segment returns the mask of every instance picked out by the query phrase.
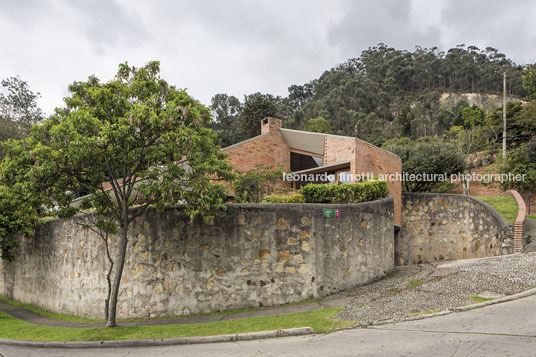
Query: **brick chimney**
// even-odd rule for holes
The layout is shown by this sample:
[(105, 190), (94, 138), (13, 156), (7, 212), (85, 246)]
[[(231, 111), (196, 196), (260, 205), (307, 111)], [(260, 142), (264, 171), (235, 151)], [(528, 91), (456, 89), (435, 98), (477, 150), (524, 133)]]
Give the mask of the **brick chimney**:
[(274, 132), (278, 130), (278, 129), (282, 127), (282, 121), (279, 119), (274, 118), (270, 117), (265, 117), (261, 122), (261, 135), (270, 132)]

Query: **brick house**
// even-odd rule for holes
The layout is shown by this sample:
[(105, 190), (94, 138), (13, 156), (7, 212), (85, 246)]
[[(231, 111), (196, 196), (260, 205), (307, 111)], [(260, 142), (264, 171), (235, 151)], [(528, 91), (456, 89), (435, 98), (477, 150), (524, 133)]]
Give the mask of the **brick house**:
[[(358, 175), (370, 173), (377, 177), (381, 175), (402, 173), (402, 167), (400, 158), (392, 153), (377, 147), (358, 138), (294, 130), (282, 128), (282, 121), (275, 118), (266, 118), (261, 121), (261, 134), (257, 136), (222, 149), (228, 156), (228, 160), (237, 171), (244, 172), (253, 169), (258, 163), (267, 166), (280, 166), (283, 170), (299, 174), (333, 174), (333, 183), (350, 182)], [(401, 180), (387, 180), (389, 190), (394, 199), (395, 217), (395, 224), (401, 225)], [(295, 188), (299, 188), (301, 182), (294, 182)]]

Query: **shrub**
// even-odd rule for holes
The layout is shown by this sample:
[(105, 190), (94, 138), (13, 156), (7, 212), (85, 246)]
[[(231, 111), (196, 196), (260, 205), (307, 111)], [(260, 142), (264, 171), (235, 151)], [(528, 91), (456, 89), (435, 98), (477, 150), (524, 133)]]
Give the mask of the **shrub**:
[(301, 194), (299, 193), (287, 196), (283, 195), (270, 195), (265, 197), (262, 201), (262, 203), (305, 203), (305, 197)]
[(236, 201), (240, 203), (256, 203), (261, 202), (264, 196), (272, 191), (277, 183), (280, 179), (282, 174), (282, 170), (271, 167), (266, 167), (262, 165), (256, 165), (255, 168), (243, 174), (238, 174), (233, 183), (233, 187), (235, 194)]
[(340, 184), (341, 185), (329, 184), (309, 184), (301, 188), (300, 192), (304, 197), (306, 203), (329, 203), (333, 204), (365, 202), (379, 199), (387, 197), (389, 193), (387, 187), (386, 181), (373, 180), (363, 182)]

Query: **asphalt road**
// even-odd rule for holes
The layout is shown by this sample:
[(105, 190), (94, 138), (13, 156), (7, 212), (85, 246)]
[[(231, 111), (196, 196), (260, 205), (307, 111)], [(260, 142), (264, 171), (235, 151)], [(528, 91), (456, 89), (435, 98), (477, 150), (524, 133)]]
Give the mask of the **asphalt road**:
[(42, 349), (5, 346), (0, 345), (0, 353), (5, 357), (27, 356), (217, 356), (400, 356), (536, 356), (536, 295), (526, 298), (460, 313), (426, 319), (379, 326), (374, 328), (347, 330), (324, 335), (316, 335), (230, 343), (141, 348), (107, 349)]

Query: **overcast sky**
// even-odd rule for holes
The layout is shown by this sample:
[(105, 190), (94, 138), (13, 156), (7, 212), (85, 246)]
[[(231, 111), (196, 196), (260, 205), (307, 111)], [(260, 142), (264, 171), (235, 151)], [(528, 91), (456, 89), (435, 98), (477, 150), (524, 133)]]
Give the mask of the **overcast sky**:
[(445, 50), (462, 43), (483, 48), (491, 45), (521, 64), (536, 62), (536, 2), (528, 0), (511, 2), (458, 0), (446, 1), (419, 0), (323, 1), (272, 0), (266, 1), (227, 0), (211, 1), (68, 0), (0, 0), (0, 78), (18, 75), (29, 83), (32, 89), (43, 94), (39, 104), (48, 113), (62, 104), (62, 98), (68, 95), (67, 85), (76, 80), (86, 80), (91, 73), (105, 81), (112, 78), (122, 61), (138, 67), (153, 59), (161, 61), (162, 76), (170, 83), (187, 90), (191, 95), (207, 104), (215, 93), (227, 93), (240, 97), (257, 91), (285, 96), (290, 84), (302, 84), (317, 77), (324, 71), (352, 57), (358, 57), (362, 51), (380, 42), (401, 49), (412, 49), (417, 45)]

